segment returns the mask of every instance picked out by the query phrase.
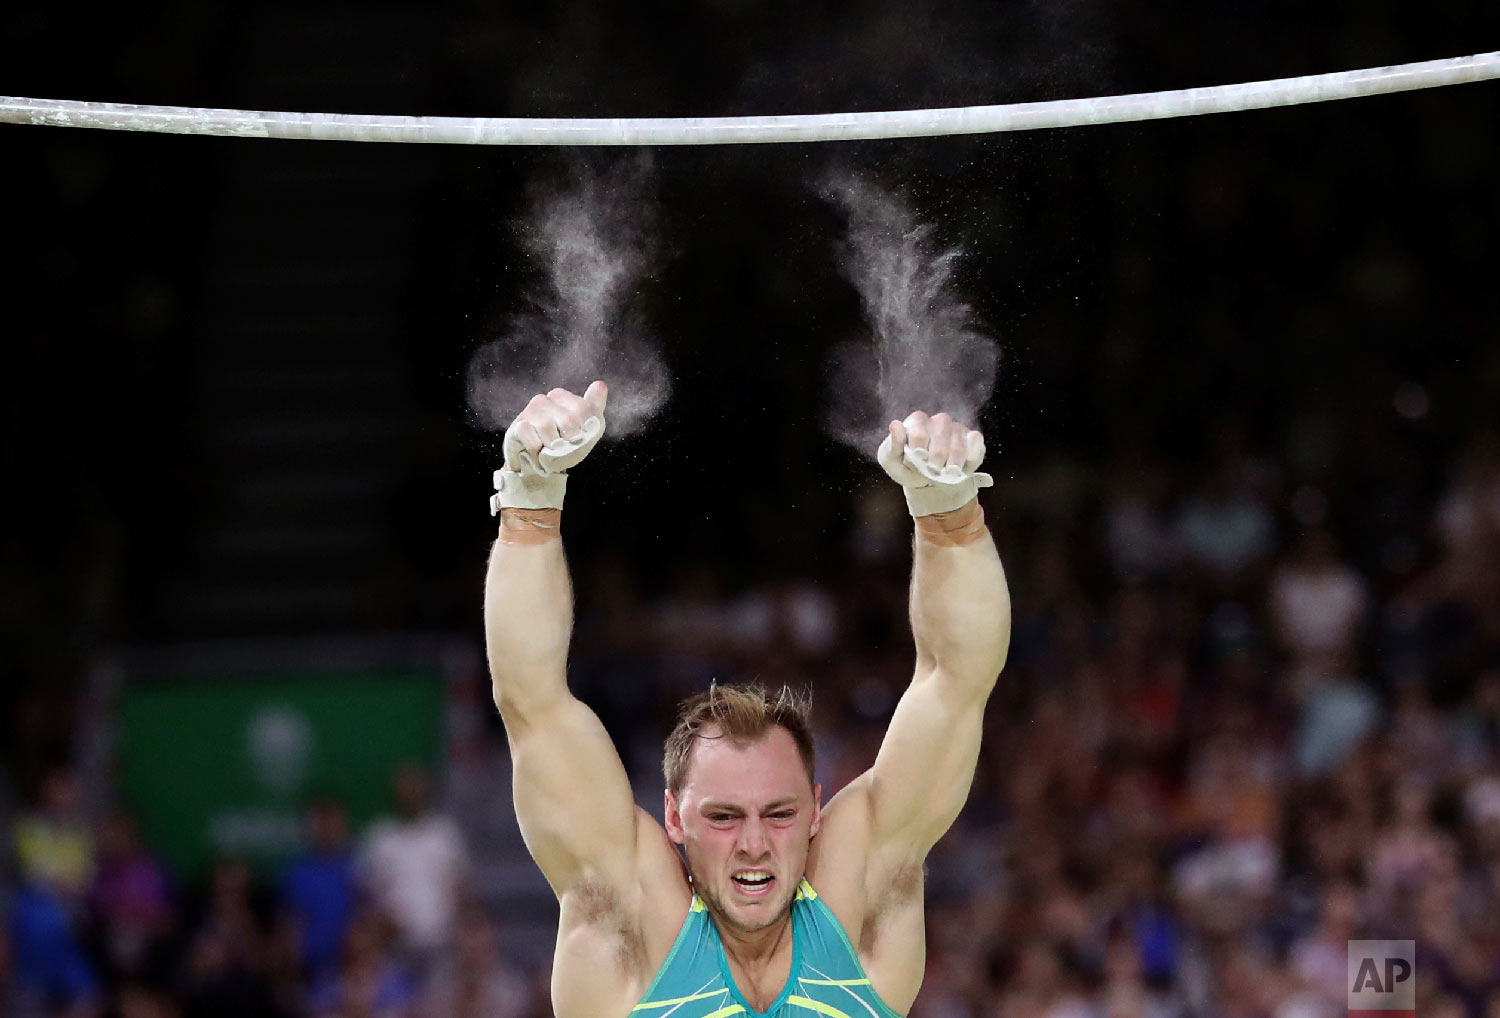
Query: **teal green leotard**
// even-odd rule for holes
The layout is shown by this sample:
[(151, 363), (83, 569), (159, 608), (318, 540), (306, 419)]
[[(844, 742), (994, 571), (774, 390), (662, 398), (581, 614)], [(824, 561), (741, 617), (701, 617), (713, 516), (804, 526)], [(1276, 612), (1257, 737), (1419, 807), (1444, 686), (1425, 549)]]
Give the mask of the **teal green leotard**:
[(748, 1018), (809, 1018), (816, 1013), (830, 1018), (900, 1018), (876, 995), (840, 922), (804, 879), (799, 886), (791, 907), (793, 954), (790, 976), (785, 987), (766, 1012), (755, 1011), (745, 1000), (731, 976), (718, 930), (700, 898), (694, 895), (689, 913), (669, 954), (641, 1002), (633, 1010), (629, 1018), (728, 1018), (742, 1014)]

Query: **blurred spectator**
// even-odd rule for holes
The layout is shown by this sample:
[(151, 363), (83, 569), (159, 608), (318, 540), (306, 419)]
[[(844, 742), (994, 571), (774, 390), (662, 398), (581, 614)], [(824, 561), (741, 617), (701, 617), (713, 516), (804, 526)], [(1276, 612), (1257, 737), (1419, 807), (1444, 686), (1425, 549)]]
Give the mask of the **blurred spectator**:
[(1221, 722), (1220, 733), (1203, 743), (1190, 763), (1188, 798), (1195, 821), (1208, 841), (1177, 864), (1174, 877), (1183, 908), (1200, 927), (1221, 933), (1242, 931), (1257, 923), (1270, 903), (1279, 877), (1279, 777), (1276, 757)]
[(1176, 868), (1174, 876), (1182, 911), (1194, 925), (1220, 935), (1240, 935), (1260, 921), (1271, 898), (1278, 875), (1278, 860), (1274, 847), (1263, 836), (1253, 835), (1215, 841), (1184, 859)]
[(1428, 1009), (1424, 1007), (1424, 1018), (1470, 1018), (1470, 1012), (1461, 998), (1450, 994), (1444, 994), (1433, 1002)]
[(1177, 536), (1173, 532), (1167, 507), (1167, 477), (1159, 465), (1132, 461), (1117, 465), (1115, 477), (1107, 493), (1103, 512), (1106, 546), (1116, 577), (1123, 582), (1139, 582), (1157, 577), (1176, 562), (1179, 552)]
[(24, 1018), (90, 1018), (100, 1013), (101, 993), (97, 975), (84, 953), (72, 926), (67, 906), (50, 885), (32, 883), (21, 886), (15, 898), (9, 932), (14, 961), (15, 994), (19, 1003), (16, 1013)]
[(184, 993), (184, 1018), (261, 1018), (274, 1013), (269, 986), (264, 974), (266, 947), (262, 926), (252, 902), (251, 874), (244, 861), (226, 857), (215, 863), (210, 874), (205, 900), (188, 936), (182, 985)]
[(19, 1013), (20, 1005), (16, 992), (15, 977), (9, 930), (6, 925), (0, 925), (0, 1014), (10, 1015)]
[(491, 921), (476, 910), (468, 909), (460, 919), (455, 950), (445, 956), (430, 977), (420, 1012), (421, 1018), (521, 1018), (527, 1006), (527, 989), (524, 977), (500, 958)]
[(113, 1011), (110, 1018), (178, 1018), (181, 1012), (173, 996), (163, 988), (132, 981), (121, 986), (115, 995)]
[(1176, 538), (1191, 562), (1220, 580), (1233, 580), (1272, 551), (1275, 534), (1272, 516), (1262, 497), (1253, 490), (1241, 475), (1241, 464), (1228, 460), (1215, 468), (1204, 486), (1187, 497), (1180, 509), (1176, 526)]
[(1383, 913), (1391, 913), (1402, 899), (1418, 892), (1432, 879), (1447, 870), (1455, 847), (1448, 836), (1438, 830), (1432, 822), (1430, 792), (1415, 780), (1399, 779), (1393, 792), (1390, 816), (1379, 832), (1368, 856), (1368, 877), (1375, 906)]
[(1355, 643), (1368, 608), (1368, 597), (1363, 579), (1350, 567), (1338, 559), (1333, 536), (1322, 528), (1312, 528), (1302, 536), (1296, 557), (1277, 571), (1271, 586), (1269, 610), (1277, 639), (1289, 656), (1290, 671), (1305, 684), (1319, 678), (1345, 674), (1355, 666)]
[(60, 895), (70, 908), (80, 902), (93, 876), (94, 860), (94, 842), (88, 823), (82, 812), (81, 794), (77, 778), (69, 767), (56, 767), (43, 777), (37, 809), (17, 818), (14, 828), (14, 843), (18, 874), (24, 880), (47, 885)]
[(1484, 768), (1500, 758), (1500, 667), (1487, 667), (1476, 676), (1471, 693), (1466, 702), (1460, 704), (1453, 723), (1452, 736), (1455, 741), (1461, 764), (1467, 768)]
[(140, 842), (133, 815), (116, 808), (101, 825), (98, 847), (98, 867), (88, 897), (102, 963), (114, 975), (141, 975), (167, 946), (166, 942), (172, 931), (174, 912), (168, 877), (162, 866)]
[(1314, 777), (1329, 773), (1338, 767), (1366, 736), (1374, 730), (1381, 713), (1378, 700), (1370, 689), (1345, 674), (1314, 680), (1303, 694), (1295, 739), (1294, 756), (1298, 771), (1304, 777)]
[(1084, 994), (1073, 960), (1061, 945), (1044, 941), (1036, 941), (1022, 945), (1011, 977), (1002, 984), (1003, 989), (995, 1006), (990, 1013), (991, 1018), (1093, 1018), (1090, 1002)]
[(364, 893), (393, 923), (402, 949), (422, 971), (452, 940), (458, 905), (468, 878), (468, 860), (464, 837), (454, 820), (430, 808), (430, 776), (424, 767), (407, 764), (396, 771), (393, 782), (396, 814), (376, 822), (369, 831), (360, 852), (357, 874)]
[(1478, 435), (1459, 460), (1453, 481), (1441, 497), (1436, 510), (1436, 527), (1450, 553), (1459, 558), (1500, 542), (1500, 436), (1492, 431)]
[(1141, 964), (1141, 951), (1130, 938), (1121, 936), (1111, 940), (1105, 954), (1103, 984), (1099, 994), (1100, 1004), (1095, 1018), (1176, 1018), (1183, 1013), (1181, 1004), (1171, 993), (1163, 991), (1160, 983), (1153, 985), (1145, 979)]
[(1302, 990), (1316, 1001), (1318, 1014), (1337, 1014), (1347, 1008), (1348, 941), (1360, 938), (1358, 890), (1346, 882), (1331, 884), (1324, 892), (1320, 904), (1316, 926), (1293, 945), (1289, 959), (1292, 972)]
[(1483, 774), (1474, 778), (1465, 789), (1463, 800), (1464, 817), (1467, 823), (1474, 855), (1478, 862), (1485, 864), (1500, 862), (1500, 774)]
[(347, 931), (339, 967), (311, 987), (307, 1011), (315, 1018), (407, 1018), (417, 997), (418, 986), (410, 969), (399, 961), (392, 949), (392, 930), (386, 918), (378, 912), (368, 911), (355, 918)]
[(731, 602), (728, 620), (728, 640), (745, 654), (764, 653), (768, 647), (782, 648), (809, 658), (823, 658), (834, 648), (838, 640), (837, 606), (828, 592), (810, 581), (789, 579), (753, 589)]
[(1439, 782), (1455, 764), (1452, 725), (1436, 708), (1432, 701), (1425, 676), (1418, 674), (1403, 674), (1394, 680), (1390, 713), (1386, 726), (1386, 742), (1389, 747), (1387, 767), (1405, 779), (1429, 785)]
[(301, 965), (308, 978), (314, 982), (323, 978), (338, 964), (341, 945), (353, 915), (354, 897), (354, 854), (349, 843), (347, 817), (343, 803), (331, 796), (315, 798), (308, 807), (306, 822), (308, 850), (286, 866), (279, 881), (279, 906), (290, 918), (297, 935)]

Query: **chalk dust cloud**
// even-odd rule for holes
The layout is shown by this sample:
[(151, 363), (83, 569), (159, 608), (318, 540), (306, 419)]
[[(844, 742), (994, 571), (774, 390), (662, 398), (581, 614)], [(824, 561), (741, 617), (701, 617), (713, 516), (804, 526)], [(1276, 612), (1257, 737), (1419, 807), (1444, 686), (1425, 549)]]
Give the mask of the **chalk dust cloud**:
[(521, 244), (542, 278), (527, 296), (527, 307), (508, 320), (500, 335), (477, 350), (468, 365), (468, 405), (481, 427), (503, 430), (534, 394), (559, 386), (580, 393), (594, 378), (603, 378), (610, 386), (607, 437), (620, 438), (640, 430), (665, 402), (671, 390), (671, 378), (637, 308), (635, 298), (658, 259), (650, 160), (640, 156), (605, 169), (582, 165), (574, 167), (563, 183), (535, 185), (529, 206), (518, 225)]
[(981, 327), (954, 279), (961, 248), (939, 244), (931, 223), (921, 221), (905, 196), (849, 171), (830, 174), (820, 183), (820, 192), (837, 206), (848, 224), (839, 252), (842, 269), (860, 296), (868, 338), (842, 343), (833, 352), (830, 375), (830, 408), (826, 423), (834, 437), (864, 455), (873, 457), (891, 419), (902, 419), (914, 410), (943, 411), (976, 428), (980, 410), (994, 391), (1000, 348)]

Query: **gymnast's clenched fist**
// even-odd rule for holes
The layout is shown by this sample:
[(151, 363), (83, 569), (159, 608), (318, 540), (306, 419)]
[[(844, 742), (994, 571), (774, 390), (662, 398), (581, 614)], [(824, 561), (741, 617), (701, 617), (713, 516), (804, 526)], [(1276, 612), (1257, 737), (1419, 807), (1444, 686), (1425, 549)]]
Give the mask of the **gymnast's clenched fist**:
[(504, 466), (493, 475), (497, 492), (491, 499), (492, 514), (508, 508), (534, 510), (562, 508), (566, 485), (566, 471), (583, 460), (604, 433), (608, 388), (603, 381), (594, 381), (581, 397), (560, 387), (534, 396), (506, 431), (503, 444)]
[(916, 410), (902, 421), (892, 420), (877, 453), (877, 459), (888, 475), (903, 486), (909, 509), (914, 518), (955, 511), (976, 497), (978, 488), (990, 486), (993, 482), (989, 475), (977, 470), (985, 455), (984, 439), (979, 431), (969, 429), (946, 413), (931, 415)]

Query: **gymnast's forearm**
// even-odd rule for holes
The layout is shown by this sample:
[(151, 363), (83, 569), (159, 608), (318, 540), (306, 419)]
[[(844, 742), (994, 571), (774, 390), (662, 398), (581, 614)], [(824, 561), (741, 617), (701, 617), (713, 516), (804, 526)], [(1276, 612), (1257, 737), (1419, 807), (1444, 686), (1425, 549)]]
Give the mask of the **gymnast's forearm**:
[(917, 678), (934, 677), (953, 685), (959, 694), (987, 697), (1004, 665), (1008, 651), (1011, 623), (1011, 604), (1004, 570), (994, 543), (984, 523), (983, 513), (976, 498), (953, 512), (917, 517), (910, 605), (911, 622), (917, 653)]
[(596, 380), (581, 397), (560, 387), (533, 397), (507, 430), (504, 441), (504, 467), (495, 473), (496, 494), (491, 499), (491, 511), (500, 517), (499, 533), (491, 554), (485, 588), (485, 630), (494, 699), (509, 730), (528, 718), (535, 718), (567, 699), (566, 660), (572, 625), (572, 594), (560, 533), (568, 470), (582, 462), (604, 433), (607, 385)]
[(536, 714), (566, 695), (566, 660), (572, 625), (572, 592), (560, 534), (561, 509), (528, 510), (507, 508), (502, 511), (499, 535), (491, 551), (485, 587), (484, 610), (487, 649), (495, 703), (509, 723)]

